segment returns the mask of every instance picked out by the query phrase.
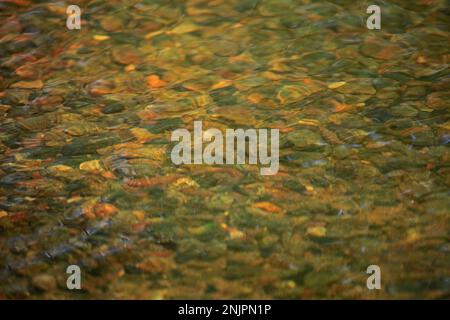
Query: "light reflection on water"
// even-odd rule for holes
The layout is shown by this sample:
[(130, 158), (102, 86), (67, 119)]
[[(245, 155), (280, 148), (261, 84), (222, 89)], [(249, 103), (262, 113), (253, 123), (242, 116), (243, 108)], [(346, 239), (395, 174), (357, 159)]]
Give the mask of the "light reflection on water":
[[(448, 19), (446, 1), (391, 1), (382, 3), (382, 30), (365, 29), (366, 4), (349, 1), (190, 1), (145, 1), (137, 3), (114, 1), (82, 1), (82, 30), (65, 29), (65, 8), (47, 1), (24, 6), (1, 2), (0, 53), (0, 253), (0, 296), (7, 298), (384, 298), (440, 298), (448, 296), (449, 136)], [(174, 166), (170, 160), (170, 133), (177, 128), (192, 130), (193, 120), (202, 120), (206, 128), (280, 128), (280, 170), (276, 176), (260, 176), (258, 167), (249, 165), (223, 166), (192, 165)], [(76, 292), (65, 290), (66, 268), (71, 263), (83, 267), (83, 291)], [(383, 290), (374, 293), (366, 289), (366, 267), (372, 264), (381, 266)], [(40, 275), (48, 275), (46, 284), (35, 280)]]

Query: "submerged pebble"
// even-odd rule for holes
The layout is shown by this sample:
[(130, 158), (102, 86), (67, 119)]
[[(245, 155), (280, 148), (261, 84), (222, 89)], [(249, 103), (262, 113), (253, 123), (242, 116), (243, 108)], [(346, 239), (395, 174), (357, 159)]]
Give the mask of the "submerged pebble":
[[(0, 298), (73, 299), (77, 293), (65, 289), (66, 267), (76, 263), (82, 269), (82, 297), (88, 299), (241, 299), (373, 299), (373, 291), (365, 290), (367, 265), (381, 263), (383, 289), (375, 293), (379, 299), (440, 299), (448, 297), (448, 214), (450, 102), (448, 18), (448, 0), (381, 2), (382, 18), (380, 31), (365, 28), (366, 6), (355, 1), (233, 0), (195, 1), (83, 2), (81, 29), (69, 31), (64, 27), (65, 3), (1, 1), (0, 59)], [(191, 133), (194, 121), (203, 120), (204, 131), (214, 128), (224, 134), (226, 129), (279, 129), (279, 167), (276, 175), (260, 175), (261, 164), (175, 164), (171, 161), (172, 133), (181, 128)]]

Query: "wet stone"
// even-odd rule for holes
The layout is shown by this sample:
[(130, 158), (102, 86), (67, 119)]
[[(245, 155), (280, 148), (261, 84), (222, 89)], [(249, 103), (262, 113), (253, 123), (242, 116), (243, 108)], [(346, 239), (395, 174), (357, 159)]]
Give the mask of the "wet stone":
[(112, 51), (112, 60), (117, 63), (125, 65), (134, 64), (138, 64), (140, 60), (139, 55), (134, 48), (135, 47), (129, 46), (121, 46), (123, 47), (114, 48)]
[(102, 113), (107, 114), (111, 114), (120, 112), (124, 110), (125, 109), (124, 107), (121, 103), (117, 102), (114, 102), (110, 103), (101, 109)]
[(41, 275), (37, 275), (32, 278), (32, 283), (34, 287), (40, 290), (45, 291), (51, 291), (56, 289), (57, 285), (56, 279), (52, 275), (46, 274), (39, 274)]
[(214, 40), (209, 42), (208, 43), (208, 47), (209, 46), (213, 53), (220, 57), (226, 57), (233, 56), (237, 55), (240, 51), (240, 46), (238, 42), (226, 40)]
[[(256, 0), (83, 2), (81, 30), (69, 32), (62, 25), (67, 14), (63, 2), (1, 1), (0, 61), (0, 299), (112, 299), (374, 299), (374, 291), (365, 289), (365, 269), (381, 256), (390, 263), (376, 296), (381, 299), (440, 299), (448, 297), (448, 220), (450, 173), (449, 67), (448, 0), (435, 0), (382, 2), (382, 29), (369, 31), (365, 25), (367, 5), (348, 0), (330, 1)], [(201, 119), (206, 129), (279, 129), (279, 168), (275, 175), (260, 175), (265, 164), (174, 164), (170, 155), (176, 142), (171, 139), (175, 129), (185, 129), (192, 134), (193, 122)], [(82, 267), (82, 292), (66, 291), (64, 270), (73, 263)]]
[(411, 106), (406, 103), (405, 103), (395, 106), (389, 108), (389, 113), (394, 116), (403, 117), (412, 117), (417, 115), (418, 113), (417, 109)]
[(288, 133), (287, 138), (287, 140), (295, 145), (296, 147), (301, 148), (311, 148), (318, 147), (326, 145), (326, 144), (322, 139), (321, 135), (317, 133), (307, 129), (300, 129), (292, 132)]
[(100, 21), (100, 26), (106, 31), (110, 32), (114, 32), (122, 30), (124, 26), (123, 22), (121, 19), (114, 16), (107, 16)]

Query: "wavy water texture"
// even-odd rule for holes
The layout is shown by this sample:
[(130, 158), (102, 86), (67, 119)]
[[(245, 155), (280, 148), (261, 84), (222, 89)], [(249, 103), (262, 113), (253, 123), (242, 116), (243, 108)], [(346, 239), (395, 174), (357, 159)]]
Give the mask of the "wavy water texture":
[[(0, 2), (0, 299), (103, 299), (246, 298), (262, 299), (355, 298), (449, 298), (450, 286), (449, 233), (450, 137), (449, 8), (446, 0), (396, 1), (193, 0), (183, 1), (75, 1), (81, 10), (81, 30), (67, 30), (65, 2), (10, 0)], [(276, 176), (260, 176), (258, 165), (175, 165), (170, 161), (171, 131), (183, 127), (192, 132), (194, 120), (202, 120), (204, 128), (280, 129), (280, 167)], [(66, 268), (75, 263), (82, 269), (82, 290), (66, 290)], [(381, 31), (366, 29), (366, 8), (377, 3), (382, 9)], [(380, 265), (382, 290), (367, 290), (366, 283), (368, 265)]]

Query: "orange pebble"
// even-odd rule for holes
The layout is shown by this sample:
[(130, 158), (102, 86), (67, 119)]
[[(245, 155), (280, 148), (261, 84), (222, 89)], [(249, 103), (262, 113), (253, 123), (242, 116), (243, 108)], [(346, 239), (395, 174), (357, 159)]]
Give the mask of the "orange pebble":
[(256, 208), (261, 209), (268, 212), (276, 213), (281, 211), (281, 208), (280, 208), (274, 204), (269, 202), (258, 202), (253, 205)]
[(118, 211), (118, 209), (114, 206), (110, 204), (104, 203), (99, 203), (94, 206), (94, 210), (95, 216), (100, 217), (107, 217), (116, 214)]
[(147, 86), (153, 89), (157, 88), (161, 88), (167, 85), (167, 84), (165, 81), (161, 80), (159, 76), (152, 74), (154, 75), (149, 75), (147, 78)]

